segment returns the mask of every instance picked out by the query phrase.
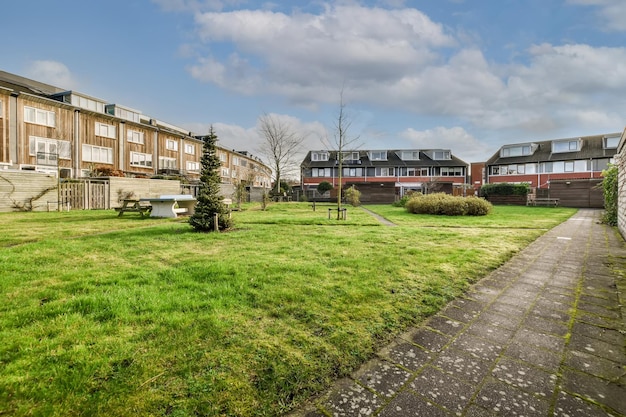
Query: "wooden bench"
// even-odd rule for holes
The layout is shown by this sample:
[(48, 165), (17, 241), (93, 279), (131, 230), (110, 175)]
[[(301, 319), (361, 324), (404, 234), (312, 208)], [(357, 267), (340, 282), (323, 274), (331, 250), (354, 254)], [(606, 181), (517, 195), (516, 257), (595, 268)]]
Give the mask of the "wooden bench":
[(114, 209), (119, 213), (117, 217), (121, 217), (125, 212), (138, 212), (142, 218), (146, 213), (151, 211), (152, 207), (144, 202), (140, 200), (136, 199), (124, 199), (122, 206)]
[(182, 214), (191, 215), (194, 213), (197, 200), (193, 196), (185, 194), (180, 194), (178, 195), (162, 195), (158, 198), (150, 197), (152, 198), (143, 198), (139, 200), (142, 202), (149, 202), (152, 208), (150, 217), (156, 217), (175, 218)]
[(528, 202), (527, 200), (527, 205), (538, 206), (538, 205), (549, 206), (553, 206), (555, 207), (559, 205), (559, 199), (557, 198), (529, 198)]

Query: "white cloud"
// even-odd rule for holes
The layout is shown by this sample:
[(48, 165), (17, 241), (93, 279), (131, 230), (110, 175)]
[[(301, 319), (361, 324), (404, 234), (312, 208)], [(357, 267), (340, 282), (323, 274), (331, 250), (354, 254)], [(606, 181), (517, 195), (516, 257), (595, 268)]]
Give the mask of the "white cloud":
[(74, 79), (69, 69), (63, 64), (59, 62), (46, 60), (42, 60), (38, 61), (33, 61), (28, 67), (25, 72), (28, 77), (60, 88), (68, 89), (75, 89), (78, 83)]
[[(499, 63), (486, 58), (484, 51), (472, 41), (472, 47), (464, 48), (461, 44), (462, 33), (451, 33), (416, 9), (396, 9), (368, 8), (353, 2), (340, 5), (328, 5), (318, 14), (295, 12), (288, 14), (267, 10), (241, 10), (224, 13), (197, 13), (196, 18), (198, 38), (212, 49), (188, 69), (193, 77), (241, 94), (253, 96), (268, 94), (285, 97), (292, 103), (312, 110), (322, 103), (335, 104), (337, 95), (344, 86), (354, 108), (362, 104), (373, 108), (446, 118), (476, 129), (514, 130), (539, 135), (562, 131), (575, 121), (603, 128), (619, 118), (615, 109), (624, 108), (626, 84), (626, 48), (597, 47), (581, 44), (552, 45), (548, 44), (534, 45), (516, 55), (519, 62)], [(623, 3), (610, 0), (568, 0), (572, 3), (594, 5), (609, 11)], [(219, 48), (228, 45), (226, 52)]]
[(437, 128), (420, 131), (410, 128), (400, 133), (401, 137), (407, 140), (417, 149), (451, 149), (454, 155), (469, 163), (483, 160), (486, 153), (490, 152), (486, 144), (478, 140), (461, 127), (445, 128), (447, 127), (435, 127)]
[(589, 6), (594, 6), (598, 7), (597, 15), (605, 25), (599, 28), (602, 29), (616, 31), (626, 31), (626, 2), (623, 0), (566, 0), (570, 4)]
[[(218, 85), (240, 92), (244, 85), (247, 92), (256, 94), (276, 93), (288, 96), (296, 102), (315, 101), (327, 101), (330, 92), (335, 92), (346, 81), (359, 85), (392, 83), (404, 74), (439, 59), (431, 48), (454, 46), (454, 39), (445, 33), (442, 26), (431, 21), (426, 15), (415, 9), (387, 10), (378, 8), (368, 8), (357, 5), (345, 6), (328, 6), (318, 15), (295, 12), (289, 16), (283, 13), (259, 10), (242, 10), (225, 13), (205, 13), (196, 15), (199, 39), (208, 44), (225, 42), (232, 43), (240, 59), (234, 62), (231, 55), (220, 60), (229, 78), (219, 80)], [(201, 61), (190, 70), (193, 76), (201, 80), (212, 79), (202, 74), (212, 71)], [(257, 65), (242, 65), (255, 61)], [(247, 77), (252, 83), (241, 78)]]

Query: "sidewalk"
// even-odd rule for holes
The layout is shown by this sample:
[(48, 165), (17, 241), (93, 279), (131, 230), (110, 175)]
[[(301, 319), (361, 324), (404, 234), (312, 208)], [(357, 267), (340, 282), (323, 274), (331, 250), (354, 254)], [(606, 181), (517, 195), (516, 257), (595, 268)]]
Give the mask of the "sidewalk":
[(626, 249), (623, 241), (613, 229), (598, 223), (601, 212), (596, 210), (580, 210), (575, 216), (545, 234), (500, 268), (473, 286), (465, 297), (454, 301), (423, 325), (399, 337), (353, 375), (338, 382), (333, 388), (307, 407), (294, 413), (291, 417), (355, 416), (405, 417), (560, 416), (579, 417), (626, 416), (626, 369), (624, 299), (620, 300), (617, 284), (624, 290), (625, 279), (612, 266), (626, 267)]

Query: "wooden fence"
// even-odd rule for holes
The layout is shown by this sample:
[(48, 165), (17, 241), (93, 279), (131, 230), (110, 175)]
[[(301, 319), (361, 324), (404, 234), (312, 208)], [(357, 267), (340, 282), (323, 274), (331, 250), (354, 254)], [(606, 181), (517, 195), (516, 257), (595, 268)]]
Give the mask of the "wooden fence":
[(92, 180), (88, 179), (77, 182), (68, 182), (60, 184), (59, 201), (63, 209), (107, 209), (111, 208), (110, 199), (110, 182), (107, 180)]

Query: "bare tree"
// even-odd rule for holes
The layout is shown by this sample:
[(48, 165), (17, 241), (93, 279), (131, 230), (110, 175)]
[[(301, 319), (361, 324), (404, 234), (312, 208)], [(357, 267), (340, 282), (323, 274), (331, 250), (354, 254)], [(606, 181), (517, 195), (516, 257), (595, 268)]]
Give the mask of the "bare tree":
[(352, 120), (347, 111), (344, 99), (344, 91), (342, 87), (339, 99), (339, 107), (334, 125), (334, 142), (333, 146), (337, 153), (338, 177), (337, 210), (337, 219), (340, 219), (342, 192), (343, 184), (342, 186), (343, 167), (345, 156), (345, 150), (353, 151), (356, 144), (360, 137), (361, 136), (350, 136), (349, 131), (352, 125)]
[(306, 136), (301, 135), (287, 122), (274, 115), (264, 114), (259, 118), (258, 125), (258, 130), (263, 139), (259, 151), (269, 159), (275, 175), (276, 194), (280, 194), (280, 184), (283, 174), (287, 174), (297, 166), (295, 159)]

